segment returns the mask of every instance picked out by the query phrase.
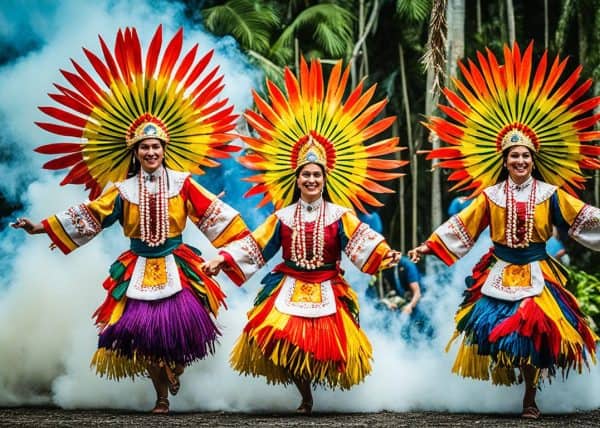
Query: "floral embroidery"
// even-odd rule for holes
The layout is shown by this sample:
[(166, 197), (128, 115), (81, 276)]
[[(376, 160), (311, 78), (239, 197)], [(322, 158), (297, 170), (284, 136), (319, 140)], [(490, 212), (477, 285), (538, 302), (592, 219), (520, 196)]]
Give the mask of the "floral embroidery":
[(470, 248), (475, 244), (473, 240), (468, 233), (465, 226), (461, 220), (458, 216), (454, 216), (449, 219), (448, 224), (449, 228), (454, 235), (458, 238), (465, 247)]
[(581, 210), (578, 214), (570, 230), (569, 231), (569, 235), (579, 235), (588, 231), (592, 231), (600, 229), (600, 209), (586, 204)]
[(347, 244), (345, 252), (353, 263), (357, 263), (359, 258), (364, 253), (365, 249), (374, 247), (373, 242), (368, 242), (371, 241), (380, 240), (381, 236), (376, 232), (370, 229), (368, 225), (361, 223)]
[(100, 224), (84, 204), (77, 205), (79, 206), (72, 207), (67, 210), (67, 215), (73, 227), (79, 235), (89, 237), (94, 236), (100, 232), (102, 228)]
[(213, 227), (218, 223), (223, 222), (227, 220), (224, 215), (222, 217), (224, 204), (220, 199), (216, 198), (210, 205), (206, 210), (204, 214), (197, 224), (198, 228), (205, 234), (207, 234), (208, 230)]
[(240, 240), (240, 245), (239, 247), (242, 252), (248, 255), (252, 262), (254, 264), (260, 268), (266, 263), (264, 259), (261, 251), (254, 239), (249, 235)]

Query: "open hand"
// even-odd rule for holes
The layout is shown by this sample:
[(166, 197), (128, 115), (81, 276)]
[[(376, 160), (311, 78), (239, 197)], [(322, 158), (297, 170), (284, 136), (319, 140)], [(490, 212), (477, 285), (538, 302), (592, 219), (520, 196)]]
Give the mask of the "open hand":
[(410, 259), (413, 263), (418, 263), (423, 256), (427, 254), (431, 253), (431, 251), (429, 247), (425, 244), (422, 244), (407, 252)]
[(26, 218), (17, 218), (14, 223), (10, 223), (10, 226), (16, 229), (21, 229), (25, 230), (29, 234), (37, 234), (42, 233), (45, 231), (41, 223), (34, 224), (30, 219)]

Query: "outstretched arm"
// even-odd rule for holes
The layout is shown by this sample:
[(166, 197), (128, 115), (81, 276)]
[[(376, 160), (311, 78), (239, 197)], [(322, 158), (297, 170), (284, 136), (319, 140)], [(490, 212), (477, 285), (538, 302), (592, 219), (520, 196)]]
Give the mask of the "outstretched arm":
[(14, 223), (10, 223), (10, 226), (16, 229), (22, 229), (26, 231), (29, 235), (46, 233), (45, 229), (41, 223), (33, 223), (30, 219), (26, 218), (17, 218)]
[(421, 244), (413, 249), (408, 251), (408, 255), (410, 259), (413, 263), (418, 263), (423, 256), (432, 252), (430, 248), (424, 243)]

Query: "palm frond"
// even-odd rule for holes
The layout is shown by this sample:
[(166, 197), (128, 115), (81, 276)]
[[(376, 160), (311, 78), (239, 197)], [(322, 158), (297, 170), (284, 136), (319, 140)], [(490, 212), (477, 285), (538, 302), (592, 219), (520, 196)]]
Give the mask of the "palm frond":
[(270, 38), (273, 31), (280, 23), (280, 18), (275, 8), (262, 2), (257, 2), (249, 0), (230, 0), (224, 4), (205, 9), (202, 12), (204, 19), (204, 25), (212, 32), (218, 35), (223, 35), (230, 34), (235, 38), (244, 50), (253, 50), (257, 52), (266, 52), (270, 46)]
[(430, 13), (432, 5), (431, 4), (431, 0), (396, 0), (396, 11), (400, 17), (408, 19), (412, 21), (422, 21), (426, 20)]
[(341, 57), (346, 51), (347, 47), (352, 45), (353, 41), (353, 25), (354, 15), (346, 9), (338, 5), (329, 3), (313, 5), (299, 13), (292, 23), (286, 27), (284, 31), (273, 45), (271, 51), (271, 56), (281, 58), (288, 62), (292, 57), (282, 55), (288, 48), (290, 53), (292, 52), (293, 41), (295, 36), (301, 29), (312, 28), (314, 33), (314, 42), (323, 50), (325, 54), (334, 57)]
[(446, 12), (447, 0), (434, 0), (431, 12), (431, 16), (429, 26), (429, 33), (427, 45), (427, 49), (421, 60), (424, 65), (426, 70), (432, 69), (434, 77), (431, 92), (435, 95), (439, 94), (445, 80), (446, 56), (446, 35), (447, 31)]

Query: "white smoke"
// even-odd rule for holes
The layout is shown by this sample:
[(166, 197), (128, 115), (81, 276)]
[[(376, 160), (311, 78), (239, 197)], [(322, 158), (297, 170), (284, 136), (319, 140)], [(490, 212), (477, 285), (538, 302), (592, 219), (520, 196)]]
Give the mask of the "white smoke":
[[(129, 245), (116, 225), (90, 243), (67, 257), (48, 250), (49, 240), (44, 236), (25, 238), (23, 233), (7, 229), (0, 232), (3, 274), (0, 295), (0, 405), (54, 404), (66, 408), (122, 408), (144, 410), (151, 408), (155, 396), (149, 380), (112, 382), (95, 376), (88, 364), (96, 346), (96, 334), (90, 315), (105, 297), (101, 284), (113, 259)], [(85, 65), (81, 45), (97, 51), (97, 35), (101, 33), (110, 46), (119, 27), (136, 26), (142, 40), (148, 41), (158, 25), (163, 23), (165, 40), (183, 24), (186, 43), (199, 42), (201, 50), (216, 49), (215, 59), (225, 77), (227, 95), (240, 112), (251, 104), (250, 90), (258, 80), (258, 73), (250, 68), (230, 38), (217, 39), (187, 24), (180, 6), (169, 2), (111, 1), (83, 2), (77, 0), (28, 2), (15, 0), (3, 3), (0, 13), (0, 36), (4, 42), (27, 51), (0, 69), (0, 119), (5, 143), (18, 155), (19, 163), (0, 164), (1, 192), (24, 203), (23, 215), (38, 220), (85, 199), (84, 191), (74, 186), (59, 187), (60, 176), (39, 168), (48, 158), (31, 152), (34, 147), (58, 140), (36, 127), (32, 122), (45, 119), (36, 106), (51, 104), (45, 93), (53, 91), (52, 82), (61, 82), (59, 68), (70, 69), (69, 57)], [(522, 387), (496, 388), (487, 383), (463, 379), (450, 373), (456, 347), (447, 355), (443, 350), (452, 333), (454, 312), (461, 298), (462, 280), (487, 244), (482, 242), (465, 260), (459, 261), (450, 284), (433, 284), (433, 277), (424, 278), (428, 289), (422, 304), (432, 306), (436, 336), (429, 342), (408, 343), (399, 336), (404, 319), (391, 320), (363, 302), (361, 321), (374, 346), (374, 370), (364, 383), (348, 391), (316, 390), (315, 395), (316, 411), (440, 410), (486, 412), (518, 412), (521, 406)], [(284, 411), (294, 409), (300, 399), (296, 389), (267, 385), (263, 378), (240, 377), (228, 364), (229, 353), (244, 324), (262, 275), (258, 274), (240, 290), (221, 275), (220, 281), (228, 296), (229, 310), (220, 312), (219, 321), (224, 333), (216, 354), (186, 370), (179, 395), (172, 400), (173, 410)], [(591, 371), (545, 387), (537, 401), (545, 413), (597, 408), (600, 404), (600, 370), (593, 366)], [(188, 229), (183, 239), (203, 250), (208, 258), (216, 253), (199, 232)], [(368, 278), (346, 263), (348, 277), (362, 296)], [(256, 222), (253, 203), (240, 198), (226, 201)], [(238, 186), (236, 172), (226, 171), (227, 180)], [(386, 331), (378, 327), (391, 321)]]

